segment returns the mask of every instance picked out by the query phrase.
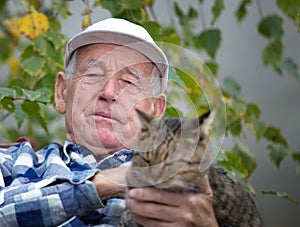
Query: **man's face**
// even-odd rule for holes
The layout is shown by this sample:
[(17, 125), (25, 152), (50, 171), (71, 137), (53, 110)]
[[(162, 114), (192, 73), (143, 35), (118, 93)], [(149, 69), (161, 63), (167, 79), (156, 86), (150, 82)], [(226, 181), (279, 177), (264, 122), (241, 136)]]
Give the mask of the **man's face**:
[[(150, 76), (154, 66), (148, 59), (138, 52), (128, 48), (109, 44), (93, 44), (78, 50), (75, 72), (68, 82), (57, 83), (56, 90), (59, 90), (59, 84), (65, 84), (65, 89), (62, 89), (61, 96), (63, 100), (55, 100), (63, 102), (62, 109), (60, 105), (56, 106), (59, 113), (65, 113), (66, 121), (67, 139), (75, 142), (87, 148), (93, 152), (98, 160), (122, 148), (130, 148), (139, 132), (139, 128), (135, 119), (135, 107), (149, 114), (153, 114), (159, 116), (164, 112), (165, 104), (165, 99), (163, 95), (155, 98), (151, 96), (152, 92), (149, 86), (150, 82)], [(61, 73), (59, 79), (64, 79), (65, 75)]]

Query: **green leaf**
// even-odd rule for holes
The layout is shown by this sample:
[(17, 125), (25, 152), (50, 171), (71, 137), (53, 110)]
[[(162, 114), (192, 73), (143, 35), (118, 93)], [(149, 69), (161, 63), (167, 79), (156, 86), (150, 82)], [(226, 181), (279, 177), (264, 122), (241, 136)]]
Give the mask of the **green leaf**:
[(43, 33), (44, 37), (50, 42), (53, 44), (55, 51), (56, 51), (61, 48), (65, 46), (66, 40), (64, 36), (60, 33), (56, 32), (54, 32), (48, 31), (50, 32)]
[(169, 102), (167, 105), (166, 111), (164, 115), (164, 116), (175, 117), (180, 117), (184, 115), (178, 110), (179, 109), (172, 107), (174, 106), (169, 105)]
[(112, 16), (113, 17), (114, 17), (122, 12), (123, 8), (117, 1), (107, 0), (101, 0), (100, 3), (102, 7), (110, 11), (110, 12)]
[(3, 37), (5, 38), (0, 37), (0, 50), (1, 48), (0, 55), (0, 64), (3, 60), (4, 61), (9, 58), (9, 55), (10, 57), (13, 50), (11, 44), (10, 46), (11, 41), (10, 38), (7, 38)]
[(213, 62), (207, 62), (206, 60), (205, 64), (209, 69), (214, 76), (216, 76), (218, 73), (218, 67), (219, 67), (217, 63)]
[(45, 58), (49, 58), (53, 60), (53, 62), (56, 62), (57, 60), (56, 54), (53, 46), (52, 43), (47, 40), (42, 36), (39, 36), (35, 41), (35, 45), (34, 47), (37, 53), (41, 56)]
[(239, 5), (238, 9), (235, 11), (235, 15), (238, 21), (242, 21), (244, 19), (247, 14), (247, 5), (251, 4), (252, 0), (242, 0), (240, 4)]
[(185, 84), (180, 78), (176, 72), (173, 67), (169, 67), (168, 82), (170, 83), (174, 83), (179, 85), (180, 87), (185, 88), (186, 88), (186, 85)]
[(241, 97), (241, 89), (239, 84), (237, 84), (237, 82), (231, 78), (227, 77), (225, 78), (224, 78), (222, 82), (223, 82), (222, 89), (228, 93), (233, 97), (235, 98), (240, 97)]
[(24, 51), (21, 56), (21, 60), (23, 61), (29, 58), (34, 55), (34, 47), (33, 45), (29, 45), (29, 47), (28, 45)]
[(294, 21), (295, 24), (299, 23), (300, 4), (300, 1), (298, 0), (277, 0), (276, 2), (278, 7), (290, 18)]
[(293, 160), (298, 161), (296, 162), (300, 163), (300, 152), (296, 153), (295, 151), (292, 155)]
[(246, 147), (243, 145), (239, 143), (234, 146), (232, 151), (240, 157), (242, 166), (246, 169), (245, 170), (247, 177), (253, 172), (256, 167), (256, 162), (252, 152)]
[(143, 5), (144, 1), (145, 0), (117, 0), (117, 2), (125, 8), (128, 9), (141, 9)]
[(115, 15), (115, 17), (127, 19), (128, 20), (136, 23), (138, 22), (142, 22), (144, 18), (144, 15), (142, 10), (140, 9), (125, 9), (120, 12), (120, 13)]
[(265, 37), (274, 40), (278, 41), (281, 40), (283, 33), (284, 33), (282, 25), (283, 20), (282, 19), (279, 15), (275, 14), (277, 15), (272, 15), (265, 18), (260, 22), (258, 26), (258, 31)]
[(244, 116), (245, 122), (247, 126), (250, 130), (255, 136), (256, 137), (256, 141), (259, 141), (264, 134), (266, 129), (267, 128), (266, 123), (259, 121), (260, 114), (260, 110), (256, 104), (251, 103), (247, 105), (247, 109), (245, 114)]
[(151, 21), (147, 21), (142, 24), (142, 26), (146, 28), (146, 29), (154, 40), (156, 41), (160, 41), (161, 33), (161, 27), (158, 23)]
[(262, 55), (263, 59), (263, 63), (267, 66), (272, 66), (276, 72), (277, 71), (280, 75), (282, 73), (281, 70), (280, 65), (281, 67), (281, 62), (283, 47), (281, 42), (272, 42), (268, 45), (267, 45), (263, 51)]
[(53, 9), (60, 14), (63, 19), (67, 19), (68, 16), (71, 15), (71, 14), (66, 4), (66, 1), (59, 1), (57, 2), (53, 1), (52, 4)]
[(39, 123), (46, 132), (47, 133), (48, 133), (47, 122), (46, 123), (45, 113), (45, 109), (40, 108), (43, 107), (36, 102), (24, 101), (22, 105), (22, 110), (29, 116), (34, 119), (38, 120)]
[(229, 121), (228, 120), (229, 126), (228, 124), (227, 128), (231, 133), (233, 136), (240, 137), (242, 132), (242, 124), (240, 119), (235, 119), (237, 120)]
[(189, 19), (194, 19), (198, 17), (198, 12), (193, 8), (189, 8), (189, 10), (187, 16)]
[(222, 11), (223, 11), (224, 8), (224, 4), (223, 0), (214, 0), (214, 4), (211, 10), (212, 12), (213, 17), (211, 21), (212, 26), (214, 23), (215, 25), (215, 23), (220, 16)]
[(244, 166), (243, 161), (243, 157), (235, 151), (226, 151), (225, 156), (226, 154), (226, 158), (222, 160), (218, 161), (219, 165), (228, 170), (231, 174), (233, 178), (237, 178), (236, 177), (243, 179), (246, 182), (249, 175), (251, 171), (252, 173), (252, 168), (248, 169), (247, 168), (249, 167)]
[(240, 99), (233, 99), (231, 100), (232, 102), (232, 106), (231, 106), (234, 111), (236, 115), (237, 116), (241, 117), (245, 114), (246, 110), (246, 105), (244, 101)]
[(42, 97), (43, 96), (45, 95), (42, 92), (38, 91), (34, 91), (30, 90), (22, 89), (24, 95), (27, 100), (31, 101), (35, 101)]
[(163, 36), (161, 37), (163, 41), (163, 42), (170, 43), (178, 45), (181, 45), (181, 37), (176, 32), (174, 29), (175, 28), (163, 28)]
[(288, 58), (283, 61), (281, 66), (284, 71), (285, 71), (291, 76), (296, 79), (300, 78), (299, 77), (298, 71), (298, 67), (296, 63), (294, 63), (294, 61), (292, 59)]
[(256, 116), (254, 117), (259, 118), (261, 113), (261, 112), (258, 106), (254, 103), (250, 103), (248, 104), (247, 105), (247, 109), (246, 118), (249, 118), (251, 116)]
[(179, 6), (177, 2), (174, 2), (174, 9), (176, 14), (179, 18), (180, 19), (184, 17), (184, 13), (183, 12)]
[(220, 30), (216, 29), (206, 29), (199, 35), (195, 37), (195, 44), (200, 48), (201, 48), (205, 49), (209, 56), (214, 59), (216, 55), (216, 53), (220, 45), (221, 41), (221, 34)]
[(274, 143), (278, 143), (282, 144), (286, 146), (288, 146), (286, 139), (282, 136), (280, 129), (273, 126), (268, 126), (265, 131), (263, 136), (268, 140)]
[(267, 146), (268, 150), (270, 151), (269, 156), (272, 162), (279, 168), (279, 167), (281, 163), (291, 152), (285, 145), (281, 144), (271, 144)]
[(7, 110), (9, 113), (13, 113), (15, 110), (15, 106), (14, 102), (10, 99), (4, 99), (0, 101), (0, 107), (3, 106), (3, 108)]
[(264, 195), (274, 195), (278, 197), (286, 199), (298, 205), (298, 201), (294, 199), (286, 193), (284, 192), (277, 192), (270, 190), (266, 191), (262, 191), (260, 192)]
[(266, 129), (266, 123), (262, 122), (255, 118), (250, 118), (252, 119), (248, 119), (246, 124), (247, 124), (248, 127), (252, 132), (255, 136), (256, 137), (256, 141), (258, 142), (264, 134)]
[(28, 117), (28, 115), (23, 111), (20, 103), (17, 103), (16, 106), (14, 113), (15, 118), (18, 126), (20, 128), (25, 121)]
[(21, 68), (27, 73), (31, 76), (33, 77), (38, 75), (41, 71), (45, 65), (46, 61), (45, 58), (38, 56), (33, 56), (27, 59), (22, 62), (21, 63)]
[(15, 90), (11, 88), (4, 87), (0, 87), (0, 102), (3, 98), (7, 97), (14, 98), (16, 98), (17, 95)]

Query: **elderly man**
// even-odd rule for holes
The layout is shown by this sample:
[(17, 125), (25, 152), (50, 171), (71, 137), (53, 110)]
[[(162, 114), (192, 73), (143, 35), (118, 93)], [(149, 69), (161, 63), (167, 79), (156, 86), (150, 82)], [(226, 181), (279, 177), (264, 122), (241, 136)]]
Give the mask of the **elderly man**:
[[(0, 149), (1, 166), (0, 213), (0, 226), (76, 226), (105, 225), (117, 226), (125, 206), (125, 175), (133, 153), (130, 149), (140, 130), (135, 120), (135, 108), (158, 117), (162, 116), (166, 107), (166, 99), (163, 93), (166, 84), (168, 63), (164, 54), (155, 44), (144, 28), (121, 19), (107, 19), (91, 26), (71, 39), (67, 44), (65, 58), (66, 72), (59, 72), (55, 89), (56, 110), (65, 115), (66, 133), (67, 140), (63, 146), (53, 143), (35, 153), (29, 143), (21, 143), (6, 150)], [(218, 226), (214, 213), (212, 202), (212, 191), (207, 180), (201, 193), (186, 193), (178, 194), (152, 188), (139, 188), (130, 190), (127, 194), (126, 204), (133, 214), (136, 221), (146, 226)]]

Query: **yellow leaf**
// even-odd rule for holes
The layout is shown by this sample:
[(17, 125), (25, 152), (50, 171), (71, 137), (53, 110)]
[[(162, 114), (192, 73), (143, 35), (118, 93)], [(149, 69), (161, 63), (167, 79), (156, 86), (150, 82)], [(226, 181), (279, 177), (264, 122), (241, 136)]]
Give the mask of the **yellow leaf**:
[(19, 32), (19, 27), (18, 23), (19, 19), (17, 18), (10, 18), (12, 19), (8, 19), (3, 22), (3, 23), (7, 29), (10, 36), (14, 39), (18, 41), (20, 39), (21, 35), (20, 30)]
[(83, 18), (82, 23), (82, 29), (84, 29), (88, 27), (91, 23), (90, 17), (88, 16), (87, 16)]
[(21, 33), (22, 33), (27, 37), (32, 40), (36, 39), (41, 33), (47, 31), (49, 28), (49, 23), (47, 18), (44, 14), (35, 12), (25, 16), (19, 20), (19, 28)]
[(100, 5), (100, 0), (95, 0), (94, 2), (94, 6), (99, 5)]
[(146, 0), (145, 3), (145, 5), (152, 5), (153, 4), (153, 0)]
[(20, 63), (18, 58), (14, 57), (10, 57), (12, 58), (9, 58), (8, 62), (10, 71), (12, 76), (15, 76), (17, 74), (19, 67), (19, 63)]

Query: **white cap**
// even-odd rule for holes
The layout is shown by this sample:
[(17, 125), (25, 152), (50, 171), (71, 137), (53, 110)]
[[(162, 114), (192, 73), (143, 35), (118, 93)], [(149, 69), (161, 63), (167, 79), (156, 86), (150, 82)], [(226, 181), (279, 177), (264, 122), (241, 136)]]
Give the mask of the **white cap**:
[(66, 46), (65, 57), (65, 67), (69, 61), (71, 56), (75, 50), (81, 47), (86, 45), (100, 43), (104, 43), (115, 44), (125, 46), (135, 50), (141, 53), (149, 59), (159, 70), (162, 76), (162, 89), (165, 89), (166, 87), (168, 76), (168, 61), (164, 53), (157, 45), (147, 31), (143, 27), (123, 19), (115, 18), (110, 18), (98, 22), (88, 27), (83, 31), (79, 33), (69, 40)]

